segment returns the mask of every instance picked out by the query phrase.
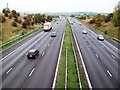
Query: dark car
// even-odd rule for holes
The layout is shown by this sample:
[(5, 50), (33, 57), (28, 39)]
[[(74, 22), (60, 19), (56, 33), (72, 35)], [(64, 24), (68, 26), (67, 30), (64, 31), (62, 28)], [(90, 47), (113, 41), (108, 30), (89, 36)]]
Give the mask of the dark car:
[(51, 32), (51, 37), (56, 37), (56, 32)]
[(39, 55), (39, 51), (36, 49), (30, 49), (27, 54), (27, 58), (30, 59), (36, 59)]
[(73, 25), (73, 22), (71, 22), (71, 25)]
[(97, 39), (101, 41), (104, 41), (104, 39), (103, 35), (98, 35)]

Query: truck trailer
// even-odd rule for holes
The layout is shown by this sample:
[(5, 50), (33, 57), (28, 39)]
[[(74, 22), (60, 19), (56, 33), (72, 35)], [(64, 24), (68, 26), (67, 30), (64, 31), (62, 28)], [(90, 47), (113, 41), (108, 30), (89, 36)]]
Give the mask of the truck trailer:
[(50, 22), (46, 22), (46, 24), (45, 22), (43, 27), (44, 31), (48, 31), (52, 29), (52, 24)]

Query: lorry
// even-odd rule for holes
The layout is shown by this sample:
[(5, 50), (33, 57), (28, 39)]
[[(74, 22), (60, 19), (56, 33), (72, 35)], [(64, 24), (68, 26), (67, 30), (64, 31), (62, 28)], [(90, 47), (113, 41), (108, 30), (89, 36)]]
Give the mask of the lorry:
[(44, 31), (48, 31), (52, 29), (52, 24), (50, 22), (46, 22), (46, 24), (45, 22), (43, 27)]

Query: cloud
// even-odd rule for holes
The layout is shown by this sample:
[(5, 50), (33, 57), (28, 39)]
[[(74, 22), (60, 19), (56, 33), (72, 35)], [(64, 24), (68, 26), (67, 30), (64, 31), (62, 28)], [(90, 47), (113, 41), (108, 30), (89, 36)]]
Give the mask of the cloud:
[(14, 9), (20, 12), (26, 11), (33, 12), (84, 12), (82, 11), (87, 12), (112, 12), (114, 7), (115, 7), (115, 4), (116, 6), (119, 0), (0, 0), (0, 8), (1, 10), (6, 7), (6, 3), (7, 3), (9, 4), (9, 8), (12, 9)]

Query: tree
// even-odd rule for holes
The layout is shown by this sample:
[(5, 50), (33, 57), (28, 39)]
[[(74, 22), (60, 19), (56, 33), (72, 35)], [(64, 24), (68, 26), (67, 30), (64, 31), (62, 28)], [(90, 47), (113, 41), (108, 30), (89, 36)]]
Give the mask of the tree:
[(18, 22), (20, 25), (22, 22), (22, 20), (19, 19)]
[(20, 13), (18, 11), (17, 16), (20, 16)]
[(23, 22), (22, 24), (22, 28), (27, 28), (27, 26), (26, 22)]
[(15, 15), (17, 14), (16, 10), (12, 10), (11, 13), (12, 11), (12, 15), (16, 14)]
[(70, 17), (74, 17), (76, 16), (72, 14)]
[(42, 15), (40, 14), (35, 14), (34, 18), (33, 19), (35, 23), (39, 23), (43, 22), (44, 23), (46, 19), (46, 17), (43, 13)]
[(10, 19), (12, 19), (12, 15), (10, 13), (9, 18)]
[(93, 19), (88, 22), (91, 24), (96, 24), (96, 26), (100, 27), (102, 22), (105, 22), (106, 18), (106, 16), (104, 15), (99, 14), (97, 15), (93, 18)]
[(47, 16), (47, 17), (46, 21), (51, 22), (53, 17), (54, 16)]
[(13, 21), (12, 24), (12, 26), (17, 27), (17, 23)]
[(10, 13), (10, 12), (9, 8), (5, 8), (1, 11), (4, 13)]
[(15, 18), (14, 21), (17, 22), (18, 22), (18, 18)]
[(107, 15), (105, 21), (106, 23), (110, 21), (111, 21), (112, 16), (113, 18), (113, 13), (111, 13)]
[(117, 5), (114, 9), (113, 14), (113, 18), (112, 16), (111, 20), (115, 27), (120, 26), (120, 6)]
[(1, 11), (4, 13), (7, 11), (4, 9)]
[(8, 13), (6, 12), (3, 14), (7, 17), (8, 17)]
[(12, 10), (11, 13), (12, 13), (12, 17), (17, 18), (17, 14), (16, 10)]

